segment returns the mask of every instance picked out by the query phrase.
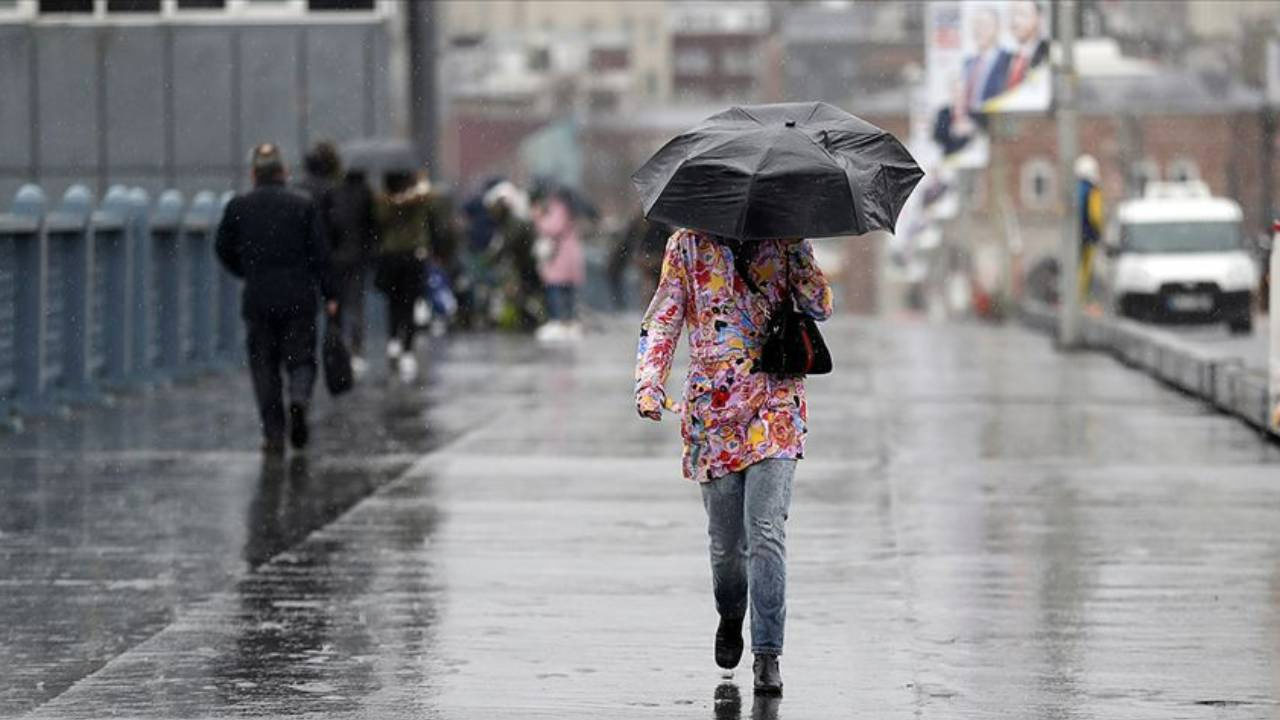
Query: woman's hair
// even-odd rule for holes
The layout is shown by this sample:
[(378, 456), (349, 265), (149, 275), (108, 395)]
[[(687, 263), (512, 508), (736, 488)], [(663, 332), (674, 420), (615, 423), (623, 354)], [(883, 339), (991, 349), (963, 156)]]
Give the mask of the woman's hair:
[(416, 178), (414, 174), (410, 172), (401, 170), (386, 172), (384, 178), (384, 186), (387, 192), (391, 194), (399, 194), (413, 187), (416, 182)]
[(332, 142), (326, 141), (321, 141), (316, 143), (304, 157), (304, 165), (307, 173), (315, 177), (330, 178), (338, 175), (341, 169), (341, 162), (336, 148)]

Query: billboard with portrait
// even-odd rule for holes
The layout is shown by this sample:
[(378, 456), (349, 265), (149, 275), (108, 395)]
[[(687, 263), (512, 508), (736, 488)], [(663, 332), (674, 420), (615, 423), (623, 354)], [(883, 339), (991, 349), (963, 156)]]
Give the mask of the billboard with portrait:
[(998, 113), (1045, 112), (1051, 102), (1050, 40), (1050, 4), (1048, 0), (935, 0), (927, 5), (926, 90), (930, 104), (931, 138), (944, 162), (951, 167), (974, 168), (986, 166), (989, 154), (987, 131), (991, 115)]

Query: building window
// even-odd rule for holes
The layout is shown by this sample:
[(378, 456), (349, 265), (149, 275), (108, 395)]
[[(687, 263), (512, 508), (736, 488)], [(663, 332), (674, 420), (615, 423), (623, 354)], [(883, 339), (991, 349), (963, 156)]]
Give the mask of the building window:
[(311, 11), (370, 11), (375, 9), (375, 0), (308, 0), (308, 6)]
[(106, 6), (107, 12), (112, 13), (158, 13), (161, 9), (161, 4), (160, 0), (108, 0)]
[(727, 49), (721, 56), (721, 64), (722, 70), (726, 75), (741, 76), (754, 76), (757, 68), (758, 55), (750, 48)]
[(92, 14), (94, 11), (94, 4), (93, 0), (40, 0), (39, 7), (39, 12), (43, 14), (66, 14), (79, 13)]
[(177, 10), (221, 10), (226, 8), (226, 0), (177, 0)]
[(1172, 160), (1169, 164), (1169, 180), (1177, 182), (1185, 182), (1199, 180), (1201, 176), (1198, 165), (1194, 160), (1183, 157)]
[(307, 0), (229, 0), (228, 9), (233, 12), (239, 11), (253, 14), (272, 15), (294, 15), (304, 13), (307, 7)]
[(537, 72), (545, 72), (550, 70), (552, 62), (552, 58), (550, 49), (546, 47), (539, 47), (530, 49), (527, 56), (527, 66), (529, 70)]
[(675, 59), (675, 69), (677, 74), (691, 76), (706, 75), (710, 73), (712, 65), (711, 57), (708, 51), (702, 48), (687, 48), (679, 51)]
[(1057, 188), (1056, 168), (1052, 162), (1045, 158), (1033, 158), (1024, 162), (1021, 169), (1020, 186), (1020, 197), (1023, 208), (1038, 210), (1045, 210), (1050, 208), (1054, 205)]

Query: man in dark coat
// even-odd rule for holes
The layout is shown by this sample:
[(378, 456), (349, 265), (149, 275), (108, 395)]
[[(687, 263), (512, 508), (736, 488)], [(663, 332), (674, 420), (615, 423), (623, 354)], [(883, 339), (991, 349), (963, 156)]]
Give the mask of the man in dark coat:
[(229, 272), (244, 279), (241, 313), (246, 325), (249, 364), (264, 437), (263, 451), (272, 454), (283, 453), (286, 424), (281, 367), (288, 377), (288, 426), (290, 442), (301, 450), (308, 442), (307, 410), (316, 378), (316, 315), (319, 294), (330, 299), (325, 309), (332, 316), (339, 310), (328, 277), (328, 259), (321, 221), (314, 201), (304, 193), (285, 187), (286, 170), (277, 146), (266, 144), (254, 148), (251, 158), (254, 189), (229, 201), (217, 234), (216, 253)]
[(345, 337), (353, 354), (353, 366), (361, 373), (366, 365), (363, 358), (364, 302), (368, 271), (377, 253), (379, 239), (374, 207), (374, 197), (363, 172), (351, 171), (346, 174), (344, 181), (329, 192), (328, 219), (331, 264), (342, 310), (342, 326)]

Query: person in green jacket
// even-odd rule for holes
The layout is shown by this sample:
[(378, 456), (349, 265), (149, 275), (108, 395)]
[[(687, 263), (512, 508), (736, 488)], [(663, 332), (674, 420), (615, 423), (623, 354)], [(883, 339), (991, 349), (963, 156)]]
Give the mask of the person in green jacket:
[(375, 277), (375, 287), (387, 296), (389, 325), (388, 360), (406, 382), (417, 375), (417, 363), (413, 353), (416, 324), (414, 320), (414, 304), (425, 294), (425, 264), (430, 248), (429, 225), (429, 210), (431, 202), (431, 186), (424, 176), (416, 176), (410, 172), (396, 171), (384, 175), (385, 194), (378, 199), (377, 212), (381, 242)]
[(500, 274), (500, 289), (502, 304), (497, 320), (501, 328), (533, 331), (542, 321), (542, 303), (543, 291), (533, 250), (536, 239), (536, 230), (529, 217), (529, 204), (525, 194), (509, 182), (501, 182), (485, 194), (484, 204), (498, 227), (488, 252)]

